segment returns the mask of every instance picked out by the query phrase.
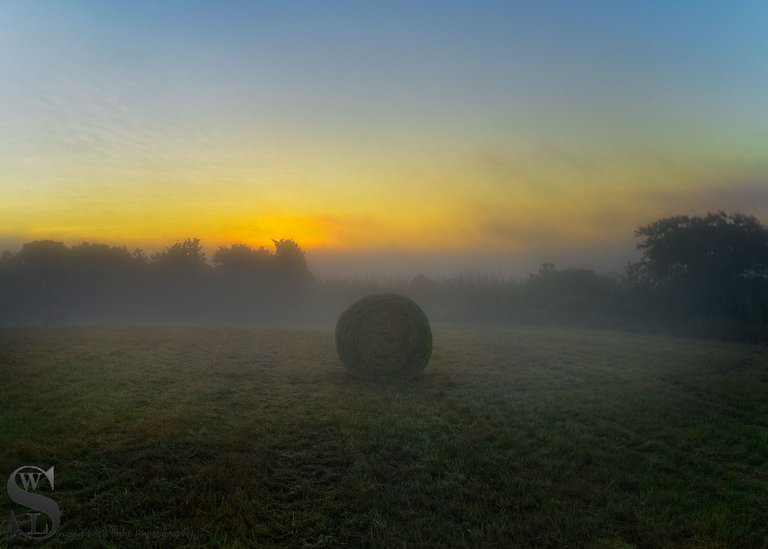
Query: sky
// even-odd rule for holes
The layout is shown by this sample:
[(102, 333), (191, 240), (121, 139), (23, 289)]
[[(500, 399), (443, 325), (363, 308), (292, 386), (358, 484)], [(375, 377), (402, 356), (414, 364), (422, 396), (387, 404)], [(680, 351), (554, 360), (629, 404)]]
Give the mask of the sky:
[(768, 1), (643, 1), (399, 2), (321, 1), (37, 1), (8, 0), (0, 4), (0, 249), (16, 250), (24, 242), (41, 239), (114, 243), (153, 251), (186, 237), (200, 237), (208, 248), (235, 243), (269, 246), (272, 238), (295, 238), (320, 274), (439, 274), (473, 270), (498, 274), (519, 273), (543, 261), (611, 270), (634, 256), (634, 229), (668, 215), (741, 211), (768, 220)]

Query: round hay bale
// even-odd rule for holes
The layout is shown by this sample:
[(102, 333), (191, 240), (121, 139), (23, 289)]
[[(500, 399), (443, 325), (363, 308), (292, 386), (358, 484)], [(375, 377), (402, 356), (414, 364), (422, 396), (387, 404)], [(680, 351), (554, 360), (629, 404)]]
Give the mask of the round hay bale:
[(431, 356), (432, 348), (432, 333), (428, 319), (420, 307), (413, 300), (398, 294), (390, 293), (372, 295), (358, 300), (343, 312), (337, 321), (335, 335), (336, 351), (343, 365), (357, 377), (370, 380), (401, 380), (415, 377), (425, 368)]

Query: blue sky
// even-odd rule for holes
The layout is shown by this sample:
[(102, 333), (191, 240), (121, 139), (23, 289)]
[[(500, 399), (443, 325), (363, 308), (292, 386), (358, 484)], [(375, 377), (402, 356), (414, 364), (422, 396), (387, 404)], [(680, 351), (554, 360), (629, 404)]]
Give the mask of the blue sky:
[(765, 218), (768, 199), (768, 2), (127, 2), (14, 2), (0, 6), (0, 236), (7, 247), (35, 238), (123, 242), (148, 248), (193, 234), (212, 244), (234, 241), (261, 244), (273, 236), (290, 236), (319, 253), (366, 253), (384, 249), (462, 254), (477, 249), (514, 255), (631, 247), (633, 228), (671, 213), (699, 213), (714, 208), (741, 209)]

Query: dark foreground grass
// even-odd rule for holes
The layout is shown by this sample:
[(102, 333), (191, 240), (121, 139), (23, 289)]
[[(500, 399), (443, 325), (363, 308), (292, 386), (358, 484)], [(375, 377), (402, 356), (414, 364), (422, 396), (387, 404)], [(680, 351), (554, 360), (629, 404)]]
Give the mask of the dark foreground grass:
[[(476, 327), (436, 330), (433, 362), (416, 382), (400, 386), (367, 386), (347, 377), (335, 356), (331, 330), (83, 329), (0, 331), (0, 481), (21, 465), (55, 466), (56, 490), (51, 494), (62, 509), (61, 527), (50, 546), (408, 546), (763, 547), (768, 540), (768, 365), (764, 348), (682, 339), (592, 331)], [(3, 488), (0, 544), (9, 544), (7, 510), (26, 511), (12, 503)]]

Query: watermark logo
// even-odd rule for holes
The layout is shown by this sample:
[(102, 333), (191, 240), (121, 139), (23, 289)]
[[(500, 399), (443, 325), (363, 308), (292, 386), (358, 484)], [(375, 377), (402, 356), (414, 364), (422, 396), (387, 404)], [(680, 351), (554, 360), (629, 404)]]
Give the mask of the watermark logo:
[[(19, 518), (11, 510), (10, 514), (10, 532), (11, 536), (21, 535), (29, 539), (44, 540), (53, 536), (59, 527), (60, 519), (60, 510), (58, 504), (52, 499), (34, 492), (45, 489), (54, 490), (54, 466), (46, 471), (36, 466), (22, 466), (15, 470), (8, 479), (7, 490), (9, 497), (16, 503), (31, 510)], [(42, 512), (48, 519), (40, 516)]]

